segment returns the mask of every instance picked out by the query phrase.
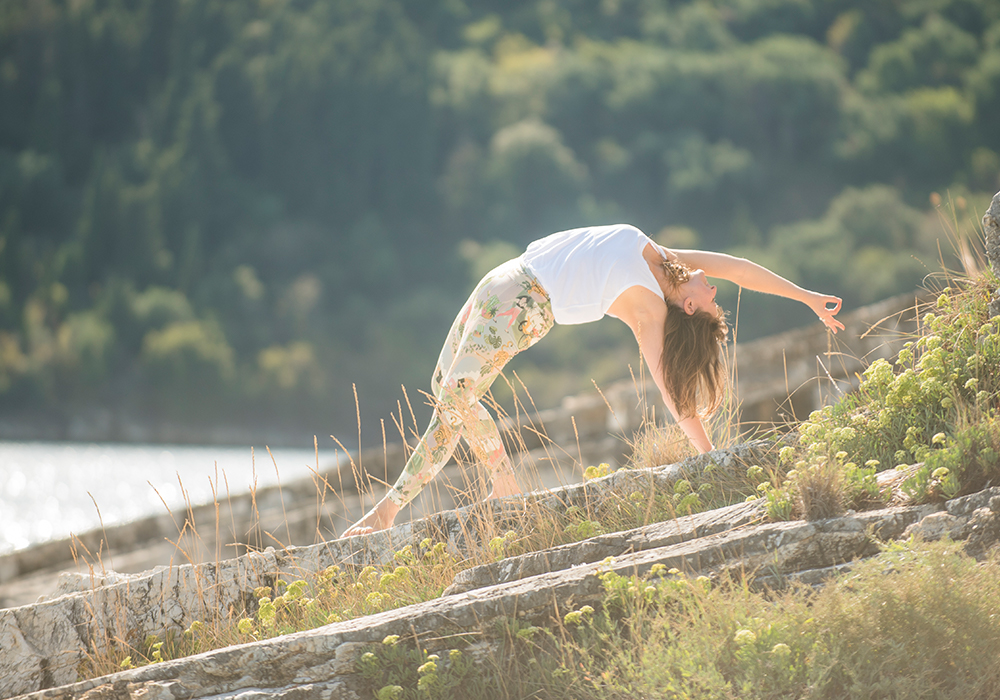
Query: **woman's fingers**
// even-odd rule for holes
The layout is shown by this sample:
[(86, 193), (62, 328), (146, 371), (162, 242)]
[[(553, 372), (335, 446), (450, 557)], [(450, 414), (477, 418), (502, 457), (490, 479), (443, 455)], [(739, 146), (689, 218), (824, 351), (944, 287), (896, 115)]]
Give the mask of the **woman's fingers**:
[(354, 526), (343, 533), (339, 538), (346, 538), (366, 534), (370, 534), (375, 531), (373, 527), (367, 526)]
[(839, 330), (843, 330), (845, 327), (843, 323), (833, 317), (833, 312), (829, 312), (819, 315), (824, 324), (835, 333)]
[(845, 326), (833, 317), (841, 310), (842, 304), (842, 299), (832, 295), (818, 295), (817, 303), (813, 307), (814, 310), (825, 325), (835, 333), (839, 330), (843, 330)]
[(820, 295), (818, 301), (818, 306), (824, 311), (831, 314), (835, 314), (840, 311), (842, 304), (842, 299), (832, 295)]

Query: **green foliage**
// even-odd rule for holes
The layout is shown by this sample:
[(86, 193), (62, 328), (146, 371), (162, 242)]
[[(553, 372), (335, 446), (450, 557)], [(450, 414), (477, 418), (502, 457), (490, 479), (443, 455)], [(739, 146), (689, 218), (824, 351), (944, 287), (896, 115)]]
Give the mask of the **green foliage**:
[(605, 530), (599, 521), (586, 519), (571, 523), (564, 528), (564, 532), (570, 539), (570, 541), (580, 541), (605, 534)]
[(903, 490), (918, 501), (946, 499), (981, 489), (1000, 476), (1000, 421), (994, 414), (981, 422), (958, 429), (950, 439), (943, 432), (935, 435), (933, 441), (942, 447), (929, 453), (925, 461), (902, 485)]
[[(689, 228), (705, 247), (739, 252), (844, 297), (848, 307), (912, 288), (938, 251), (917, 206), (935, 189), (991, 193), (1000, 187), (1000, 135), (992, 118), (1000, 109), (1000, 16), (989, 0), (902, 3), (804, 0), (576, 3), (562, 8), (540, 0), (511, 4), (407, 3), (396, 0), (272, 2), (151, 0), (117, 3), (5, 0), (0, 21), (0, 412), (41, 411), (56, 417), (102, 404), (139, 419), (191, 420), (214, 392), (215, 410), (237, 423), (299, 426), (310, 435), (355, 422), (352, 385), (358, 385), (363, 422), (384, 418), (396, 404), (398, 385), (423, 387), (439, 342), (483, 261), (463, 253), (468, 241), (511, 256), (537, 235), (578, 225), (628, 219), (654, 234), (665, 226)], [(608, 352), (628, 334), (601, 328), (557, 332), (517, 367), (522, 376), (550, 380), (535, 396), (552, 405), (563, 394), (623, 376), (624, 359)], [(773, 300), (742, 298), (740, 338), (746, 339), (812, 320), (804, 311), (773, 312)], [(149, 389), (184, 385), (166, 402), (148, 400)], [(204, 386), (184, 377), (211, 376)]]
[(770, 698), (989, 697), (1000, 676), (997, 653), (1000, 648), (1000, 626), (997, 622), (997, 559), (980, 564), (962, 554), (954, 544), (918, 545), (902, 542), (818, 591), (802, 588), (780, 593), (754, 593), (741, 581), (693, 579), (659, 564), (642, 576), (624, 576), (611, 572), (600, 574), (605, 594), (598, 610), (587, 605), (563, 615), (561, 635), (532, 635), (527, 641), (530, 654), (515, 667), (525, 675), (540, 674), (548, 697), (624, 698), (649, 696)]
[(492, 552), (498, 561), (506, 557), (508, 553), (509, 548), (517, 541), (518, 533), (510, 529), (502, 535), (492, 538), (489, 543), (489, 548)]
[(977, 41), (975, 36), (961, 29), (939, 15), (930, 13), (921, 26), (907, 29), (898, 40), (880, 45), (871, 52), (869, 67), (858, 75), (858, 86), (873, 91), (901, 92), (923, 86), (960, 85), (963, 73), (976, 63), (978, 51)]
[(858, 390), (836, 404), (814, 412), (799, 428), (799, 447), (782, 449), (781, 459), (790, 468), (779, 504), (769, 504), (772, 518), (784, 519), (791, 515), (784, 503), (796, 504), (795, 512), (813, 518), (833, 516), (846, 507), (863, 508), (883, 501), (875, 479), (876, 471), (920, 465), (903, 483), (903, 491), (918, 502), (948, 498), (976, 491), (999, 475), (997, 411), (1000, 406), (1000, 385), (995, 368), (1000, 365), (1000, 324), (988, 318), (987, 305), (994, 278), (990, 274), (964, 288), (945, 288), (922, 318), (922, 331), (914, 341), (906, 343), (893, 363), (879, 358), (865, 370)]
[(376, 700), (417, 700), (431, 698), (447, 699), (459, 696), (481, 698), (489, 696), (488, 680), (477, 665), (461, 649), (453, 648), (442, 652), (444, 658), (436, 653), (429, 653), (424, 649), (414, 649), (400, 642), (398, 636), (390, 635), (382, 644), (373, 646), (362, 655), (358, 664), (361, 675), (370, 687)]
[(221, 387), (233, 369), (232, 352), (218, 326), (210, 323), (192, 321), (180, 323), (173, 323), (158, 331), (151, 331), (144, 339), (142, 357), (155, 381), (164, 388), (177, 378), (185, 383), (198, 384), (205, 381), (210, 386)]

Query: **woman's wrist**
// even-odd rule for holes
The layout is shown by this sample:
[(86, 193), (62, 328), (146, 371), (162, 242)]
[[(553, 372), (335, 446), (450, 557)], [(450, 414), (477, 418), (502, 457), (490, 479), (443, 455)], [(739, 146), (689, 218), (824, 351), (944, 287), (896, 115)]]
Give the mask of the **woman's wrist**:
[(678, 422), (679, 426), (699, 453), (704, 453), (713, 449), (711, 441), (707, 434), (701, 419), (695, 416), (684, 419)]

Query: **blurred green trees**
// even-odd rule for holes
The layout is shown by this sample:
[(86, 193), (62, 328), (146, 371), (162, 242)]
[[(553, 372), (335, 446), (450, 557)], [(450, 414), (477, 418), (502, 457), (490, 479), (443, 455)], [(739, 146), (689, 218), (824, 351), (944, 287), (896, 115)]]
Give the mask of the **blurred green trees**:
[[(305, 435), (354, 434), (356, 382), (364, 426), (389, 416), (406, 384), (417, 413), (442, 338), (475, 277), (534, 238), (562, 228), (626, 220), (667, 239), (745, 254), (801, 282), (844, 296), (848, 308), (911, 288), (938, 263), (930, 192), (951, 192), (971, 201), (1000, 187), (1000, 6), (992, 0), (480, 0), (200, 0), (4, 0), (0, 5), (0, 418), (25, 412), (57, 419), (101, 406), (141, 421), (215, 422), (294, 429)], [(624, 375), (636, 356), (620, 328), (609, 322), (585, 329), (562, 329), (515, 365), (540, 404), (555, 403), (561, 394)], [(740, 338), (746, 339), (810, 320), (806, 313), (773, 313), (770, 299), (741, 298)]]

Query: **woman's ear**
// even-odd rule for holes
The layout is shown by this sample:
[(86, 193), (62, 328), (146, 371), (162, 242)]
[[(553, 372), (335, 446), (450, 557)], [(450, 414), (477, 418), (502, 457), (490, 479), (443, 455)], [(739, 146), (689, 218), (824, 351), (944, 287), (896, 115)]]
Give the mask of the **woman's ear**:
[(688, 297), (683, 300), (682, 307), (687, 315), (693, 315), (697, 311), (697, 307), (693, 298), (692, 297)]

